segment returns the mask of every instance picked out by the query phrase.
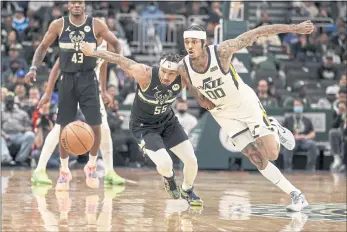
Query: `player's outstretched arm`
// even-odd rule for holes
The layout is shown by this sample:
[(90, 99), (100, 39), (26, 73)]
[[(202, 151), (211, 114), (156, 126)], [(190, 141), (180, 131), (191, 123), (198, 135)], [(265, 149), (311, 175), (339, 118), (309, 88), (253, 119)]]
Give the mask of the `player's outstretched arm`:
[(61, 19), (57, 19), (52, 22), (49, 27), (43, 39), (38, 47), (35, 52), (33, 57), (32, 64), (30, 70), (25, 77), (25, 82), (30, 85), (32, 85), (31, 80), (36, 80), (36, 71), (37, 69), (41, 64), (46, 54), (48, 49), (58, 36), (62, 27), (63, 27), (63, 20)]
[(80, 47), (80, 49), (84, 54), (84, 55), (103, 59), (107, 62), (119, 65), (121, 69), (122, 69), (127, 72), (136, 79), (136, 81), (140, 84), (141, 88), (143, 85), (147, 85), (150, 81), (152, 68), (146, 65), (138, 63), (119, 54), (114, 53), (109, 51), (101, 51), (95, 50), (93, 46), (90, 44), (86, 43), (82, 43)]
[(178, 70), (178, 74), (181, 76), (183, 81), (184, 87), (187, 87), (188, 90), (193, 96), (197, 101), (201, 107), (205, 108), (209, 110), (213, 109), (215, 106), (212, 102), (199, 92), (200, 91), (196, 88), (190, 83), (188, 74), (186, 69), (184, 66), (183, 62), (180, 62), (180, 66)]
[(227, 40), (219, 44), (217, 48), (218, 54), (221, 58), (231, 58), (232, 54), (236, 52), (241, 49), (251, 45), (258, 39), (258, 37), (278, 34), (283, 33), (289, 33), (287, 32), (302, 34), (311, 34), (314, 29), (314, 24), (309, 20), (298, 24), (291, 24), (293, 25), (281, 24), (268, 25), (262, 26), (257, 28), (246, 32), (240, 35), (234, 39)]

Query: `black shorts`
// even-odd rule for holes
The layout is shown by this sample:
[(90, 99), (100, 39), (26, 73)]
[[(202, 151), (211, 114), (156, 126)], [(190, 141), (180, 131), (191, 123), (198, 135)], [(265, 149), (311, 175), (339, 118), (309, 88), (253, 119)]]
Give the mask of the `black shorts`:
[(189, 139), (183, 128), (179, 122), (176, 116), (172, 113), (164, 120), (155, 124), (142, 122), (132, 117), (130, 118), (129, 128), (134, 137), (136, 138), (140, 147), (153, 151), (157, 151), (162, 148), (166, 149), (170, 149), (175, 146)]
[(58, 89), (59, 95), (59, 101), (57, 119), (57, 123), (64, 126), (75, 120), (77, 110), (78, 102), (80, 108), (83, 113), (88, 124), (92, 126), (101, 124), (100, 104), (99, 95), (99, 85), (94, 71), (86, 71), (88, 72), (70, 73), (63, 73), (60, 77)]

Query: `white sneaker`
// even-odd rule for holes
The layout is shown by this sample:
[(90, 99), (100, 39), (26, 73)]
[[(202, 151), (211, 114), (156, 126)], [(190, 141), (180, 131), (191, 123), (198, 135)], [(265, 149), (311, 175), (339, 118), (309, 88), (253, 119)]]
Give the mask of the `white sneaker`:
[(269, 120), (271, 124), (277, 131), (280, 141), (280, 142), (285, 148), (289, 150), (293, 150), (295, 147), (295, 138), (291, 131), (290, 131), (286, 128), (281, 126), (278, 121), (274, 118), (273, 117), (269, 117)]
[(341, 156), (339, 155), (334, 155), (334, 160), (331, 166), (330, 167), (330, 168), (332, 172), (337, 171), (340, 167), (342, 163)]
[(287, 211), (292, 212), (299, 212), (305, 208), (309, 205), (303, 193), (297, 191), (293, 191), (290, 195), (292, 199), (292, 204), (291, 204), (286, 207)]

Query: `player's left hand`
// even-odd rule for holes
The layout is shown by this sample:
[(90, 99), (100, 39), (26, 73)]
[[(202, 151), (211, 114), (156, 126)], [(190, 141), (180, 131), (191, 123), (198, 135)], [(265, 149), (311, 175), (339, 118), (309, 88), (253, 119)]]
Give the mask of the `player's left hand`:
[(106, 92), (102, 92), (101, 95), (102, 99), (104, 104), (107, 104), (108, 107), (113, 107), (113, 100), (111, 96)]
[(93, 54), (94, 50), (95, 50), (93, 45), (89, 43), (83, 42), (81, 43), (80, 44), (80, 49), (84, 54), (86, 56), (93, 56)]
[(311, 34), (313, 31), (315, 27), (313, 23), (309, 20), (308, 20), (306, 21), (305, 21), (301, 23), (296, 25), (296, 33), (301, 34)]

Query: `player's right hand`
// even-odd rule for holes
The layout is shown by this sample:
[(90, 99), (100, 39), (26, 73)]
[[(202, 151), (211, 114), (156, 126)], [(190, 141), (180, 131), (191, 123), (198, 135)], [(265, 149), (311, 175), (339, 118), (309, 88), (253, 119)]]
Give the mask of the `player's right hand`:
[(301, 23), (296, 25), (296, 33), (301, 34), (311, 34), (314, 30), (315, 27), (313, 23), (309, 20), (308, 20), (306, 21), (305, 21)]
[(95, 50), (93, 45), (89, 43), (83, 42), (81, 43), (80, 44), (80, 50), (83, 52), (85, 56), (92, 56), (94, 51)]
[(43, 107), (43, 105), (48, 104), (46, 103), (50, 102), (51, 96), (51, 94), (45, 92), (40, 100), (40, 102), (38, 104), (37, 108), (39, 109)]
[(34, 80), (32, 81), (36, 81), (36, 70), (32, 70), (30, 71), (26, 74), (24, 80), (25, 78), (25, 83), (30, 84), (28, 85), (33, 85), (31, 81)]

